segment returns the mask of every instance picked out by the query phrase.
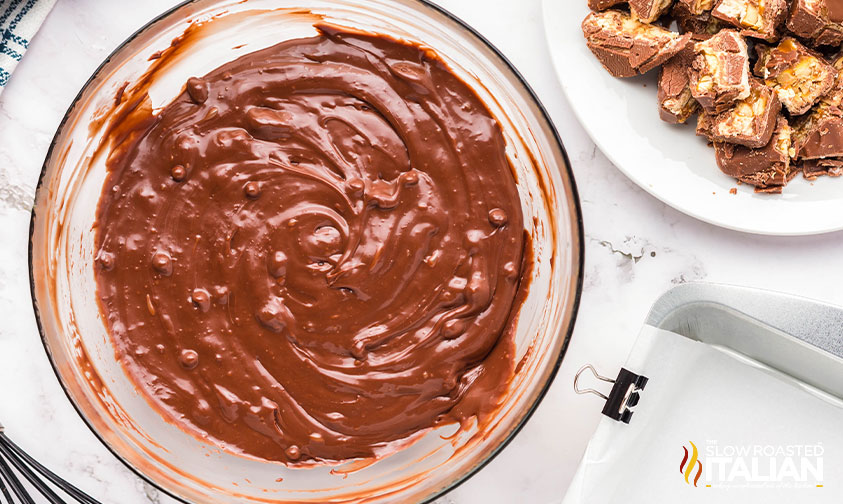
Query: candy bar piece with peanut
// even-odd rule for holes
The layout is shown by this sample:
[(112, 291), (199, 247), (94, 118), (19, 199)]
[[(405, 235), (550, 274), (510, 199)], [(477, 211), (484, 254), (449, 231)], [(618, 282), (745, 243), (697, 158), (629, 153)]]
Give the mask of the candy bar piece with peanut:
[(695, 99), (691, 96), (688, 73), (688, 68), (693, 58), (693, 49), (690, 45), (662, 66), (660, 70), (658, 81), (658, 98), (660, 118), (670, 124), (685, 123), (689, 117), (698, 110), (699, 106)]
[(781, 110), (781, 105), (775, 93), (754, 78), (751, 82), (751, 90), (748, 97), (739, 101), (730, 109), (715, 115), (709, 115), (704, 121), (702, 127), (698, 122), (698, 130), (711, 141), (732, 143), (752, 148), (759, 148), (767, 145), (771, 137)]
[(776, 47), (757, 45), (758, 59), (754, 68), (755, 74), (763, 79), (766, 84), (776, 91), (782, 103), (792, 115), (800, 115), (808, 111), (823, 96), (830, 91), (836, 80), (837, 70), (820, 55), (802, 45), (794, 38), (785, 36)]
[(741, 33), (746, 36), (772, 41), (776, 39), (779, 26), (783, 24), (787, 15), (787, 0), (718, 0), (712, 11), (712, 16), (741, 29)]
[(789, 30), (797, 36), (810, 41), (814, 45), (840, 45), (843, 41), (843, 3), (838, 0), (793, 0), (786, 25)]
[(791, 156), (791, 129), (784, 117), (779, 117), (776, 124), (775, 130), (767, 144), (760, 148), (749, 148), (744, 146), (721, 142), (714, 142), (716, 161), (718, 166), (724, 174), (734, 177), (742, 182), (754, 185), (756, 192), (766, 192), (779, 193), (792, 177), (794, 173), (790, 162)]
[(746, 42), (736, 30), (720, 30), (716, 35), (694, 44), (695, 57), (689, 71), (691, 93), (704, 109), (718, 113), (730, 108), (734, 102), (745, 98), (750, 95), (749, 72), (749, 62)]
[(604, 67), (615, 77), (629, 77), (646, 72), (667, 61), (687, 46), (690, 40), (690, 34), (682, 35), (655, 25), (645, 24), (618, 10), (607, 10), (600, 12), (592, 12), (583, 21), (582, 28), (588, 46)]
[(634, 17), (644, 23), (652, 23), (668, 10), (673, 2), (673, 0), (628, 0), (629, 6), (631, 12)]
[(713, 8), (717, 0), (677, 0), (674, 9), (683, 9), (690, 15), (698, 16), (710, 12)]
[(837, 158), (829, 158), (827, 159), (821, 159), (805, 160), (801, 165), (803, 177), (809, 180), (814, 180), (820, 176), (825, 176), (838, 177), (843, 175), (843, 159)]
[(588, 5), (591, 10), (596, 11), (602, 11), (620, 4), (624, 3), (628, 0), (588, 0)]
[(843, 158), (843, 111), (822, 101), (808, 114), (799, 118), (794, 124), (793, 139), (794, 158), (805, 160), (829, 158)]

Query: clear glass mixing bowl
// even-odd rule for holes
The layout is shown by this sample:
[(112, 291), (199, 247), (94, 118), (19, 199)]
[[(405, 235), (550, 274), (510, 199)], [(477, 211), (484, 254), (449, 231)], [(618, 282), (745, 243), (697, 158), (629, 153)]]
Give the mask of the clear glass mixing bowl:
[[(95, 434), (128, 466), (166, 492), (188, 502), (417, 502), (432, 499), (463, 481), (490, 460), (518, 431), (540, 400), (555, 374), (570, 337), (580, 293), (583, 256), (581, 218), (572, 174), (560, 140), (541, 105), (521, 77), (494, 47), (458, 19), (437, 7), (420, 0), (196, 0), (180, 5), (145, 26), (117, 49), (94, 74), (69, 109), (58, 130), (43, 167), (31, 223), (30, 266), (34, 304), (44, 344), (67, 395)], [(135, 388), (118, 361), (97, 305), (94, 274), (94, 215), (105, 176), (105, 152), (96, 148), (124, 83), (138, 83), (152, 65), (159, 65), (148, 92), (155, 106), (162, 106), (177, 96), (188, 77), (203, 74), (240, 55), (292, 38), (313, 35), (316, 15), (334, 23), (420, 42), (438, 52), (451, 68), (481, 96), (501, 124), (517, 178), (536, 263), (528, 297), (520, 311), (516, 339), (517, 372), (501, 408), (482, 434), (471, 428), (454, 436), (456, 425), (429, 431), (404, 450), (376, 461), (352, 461), (337, 465), (294, 468), (227, 453), (182, 431), (161, 417)], [(149, 56), (168, 47), (187, 30), (189, 34), (165, 64)]]

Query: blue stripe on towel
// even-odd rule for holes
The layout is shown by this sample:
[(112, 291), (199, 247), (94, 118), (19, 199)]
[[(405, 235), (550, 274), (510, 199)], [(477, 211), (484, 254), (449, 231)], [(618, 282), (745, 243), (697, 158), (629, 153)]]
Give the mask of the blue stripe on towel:
[(0, 25), (2, 25), (15, 10), (22, 0), (13, 0), (0, 17)]

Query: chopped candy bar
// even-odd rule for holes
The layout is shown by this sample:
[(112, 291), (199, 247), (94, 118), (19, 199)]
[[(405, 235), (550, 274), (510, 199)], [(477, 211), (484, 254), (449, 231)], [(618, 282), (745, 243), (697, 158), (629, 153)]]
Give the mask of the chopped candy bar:
[(794, 157), (803, 160), (843, 157), (843, 113), (839, 109), (824, 102), (823, 101), (808, 114), (798, 119), (794, 126), (793, 141)]
[(683, 8), (691, 15), (698, 16), (711, 11), (715, 5), (715, 0), (677, 0), (675, 8)]
[(699, 105), (691, 95), (689, 84), (688, 68), (693, 57), (693, 47), (689, 46), (662, 66), (658, 80), (658, 99), (660, 116), (662, 120), (671, 123), (685, 123), (692, 114), (697, 111)]
[(793, 0), (787, 22), (787, 28), (797, 36), (808, 40), (812, 45), (840, 45), (843, 41), (843, 3), (838, 0)]
[(699, 113), (697, 118), (696, 133), (698, 136), (702, 136), (707, 138), (710, 142), (714, 141), (711, 135), (711, 131), (713, 124), (713, 120), (711, 115), (703, 110)]
[(758, 58), (754, 68), (755, 74), (764, 79), (765, 83), (776, 91), (783, 105), (794, 115), (800, 115), (806, 112), (824, 95), (831, 89), (835, 82), (837, 74), (835, 68), (824, 60), (822, 56), (810, 50), (791, 37), (785, 37), (775, 48), (764, 46), (756, 46)]
[(742, 34), (749, 37), (761, 38), (770, 41), (776, 40), (778, 27), (782, 24), (787, 16), (787, 0), (719, 0), (710, 14), (714, 17), (741, 29)]
[(790, 161), (791, 147), (791, 129), (784, 117), (779, 117), (774, 133), (768, 143), (761, 148), (751, 148), (723, 142), (715, 142), (714, 146), (717, 163), (722, 172), (741, 181), (756, 186), (756, 192), (781, 192), (781, 188), (791, 179), (794, 173), (791, 169)]
[(670, 15), (677, 23), (680, 33), (692, 33), (694, 39), (701, 40), (708, 36), (716, 34), (723, 26), (723, 22), (711, 16), (710, 10), (704, 11), (698, 14), (693, 14), (692, 7), (687, 4), (695, 0), (680, 0), (672, 7)]
[(715, 115), (707, 114), (699, 119), (697, 128), (698, 134), (705, 136), (711, 141), (737, 144), (752, 148), (759, 148), (767, 145), (776, 126), (776, 121), (781, 109), (781, 105), (775, 93), (754, 78), (751, 82), (751, 91), (748, 97), (739, 101), (730, 109)]
[(673, 0), (629, 0), (629, 7), (633, 16), (644, 23), (651, 23), (655, 21), (670, 8)]
[(810, 180), (814, 180), (820, 176), (826, 176), (837, 177), (843, 175), (843, 159), (835, 158), (831, 158), (827, 159), (822, 159), (806, 160), (800, 164), (801, 166), (804, 178)]
[(835, 69), (836, 75), (832, 89), (805, 115), (798, 118), (794, 124), (793, 144), (794, 148), (794, 158), (803, 162), (803, 169), (807, 173), (813, 171), (807, 161), (820, 159), (832, 161), (828, 158), (843, 158), (843, 54), (834, 59), (832, 65)]
[(746, 98), (750, 94), (749, 73), (749, 64), (746, 41), (734, 30), (723, 30), (710, 38), (695, 44), (695, 57), (689, 72), (691, 94), (706, 110), (718, 113), (728, 109), (736, 101)]
[(658, 26), (642, 23), (634, 19), (627, 14), (616, 10), (609, 10), (601, 12), (591, 12), (582, 23), (583, 33), (587, 40), (587, 45), (606, 69), (615, 77), (629, 77), (646, 72), (665, 62), (684, 48), (690, 42), (690, 34), (681, 35)]
[(626, 2), (628, 0), (588, 0), (588, 5), (591, 10), (595, 11), (599, 11), (607, 9)]
[(838, 109), (843, 110), (843, 54), (841, 54), (832, 59), (831, 65), (834, 67), (836, 76), (833, 84), (829, 92), (824, 95), (820, 100), (820, 106), (830, 106)]

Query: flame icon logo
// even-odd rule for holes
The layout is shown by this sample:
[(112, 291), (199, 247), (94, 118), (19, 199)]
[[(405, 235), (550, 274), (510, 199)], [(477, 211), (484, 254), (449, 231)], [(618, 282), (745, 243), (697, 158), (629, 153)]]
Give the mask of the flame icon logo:
[(692, 448), (689, 460), (689, 450), (683, 445), (684, 455), (680, 465), (680, 473), (684, 475), (685, 482), (691, 484), (690, 478), (696, 466), (696, 474), (693, 480), (694, 487), (696, 487), (702, 473), (702, 467), (701, 463), (698, 459), (698, 450), (695, 444), (689, 441)]

